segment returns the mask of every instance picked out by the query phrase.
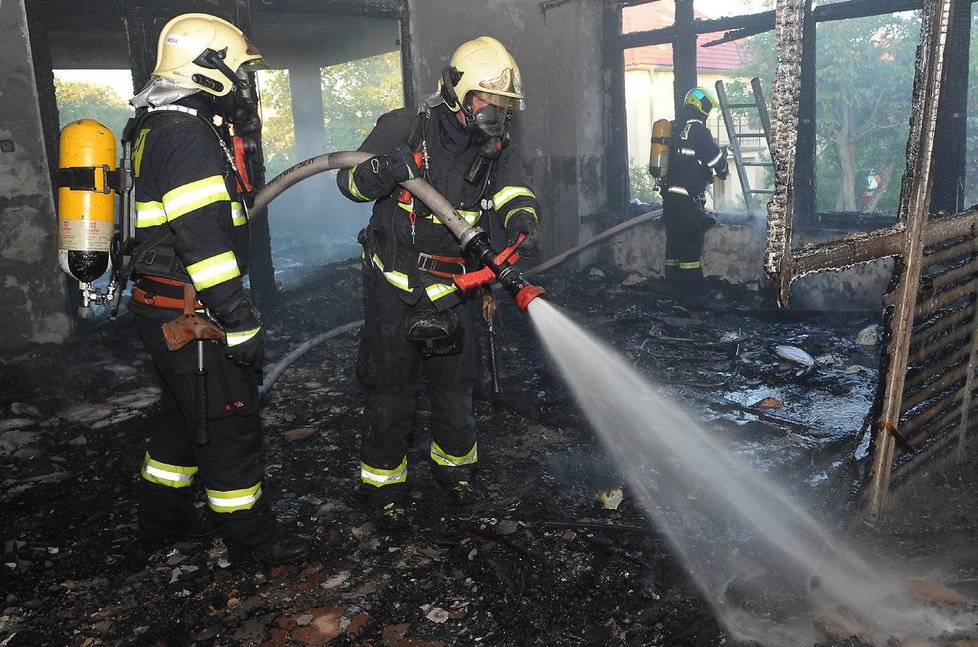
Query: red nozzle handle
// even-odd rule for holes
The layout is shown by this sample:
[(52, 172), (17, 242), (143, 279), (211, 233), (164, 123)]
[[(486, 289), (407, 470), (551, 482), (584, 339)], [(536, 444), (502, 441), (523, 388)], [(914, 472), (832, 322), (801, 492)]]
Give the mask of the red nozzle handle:
[[(477, 271), (458, 275), (454, 278), (454, 282), (459, 289), (464, 293), (471, 289), (487, 285), (496, 279), (496, 275), (491, 268), (487, 266)], [(498, 267), (502, 267), (506, 265), (514, 263), (519, 260), (520, 256), (516, 250), (526, 236), (524, 233), (520, 233), (515, 243), (511, 246), (507, 247), (493, 259), (493, 263)]]

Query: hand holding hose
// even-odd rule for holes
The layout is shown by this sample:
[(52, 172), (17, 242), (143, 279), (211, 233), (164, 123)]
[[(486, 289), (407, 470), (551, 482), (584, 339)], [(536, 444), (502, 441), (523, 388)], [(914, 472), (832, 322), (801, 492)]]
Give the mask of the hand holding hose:
[(518, 251), (521, 256), (529, 258), (535, 256), (539, 250), (539, 225), (536, 215), (532, 212), (525, 209), (520, 209), (507, 218), (505, 227), (507, 235), (507, 248), (515, 245), (520, 234), (525, 235), (518, 247)]

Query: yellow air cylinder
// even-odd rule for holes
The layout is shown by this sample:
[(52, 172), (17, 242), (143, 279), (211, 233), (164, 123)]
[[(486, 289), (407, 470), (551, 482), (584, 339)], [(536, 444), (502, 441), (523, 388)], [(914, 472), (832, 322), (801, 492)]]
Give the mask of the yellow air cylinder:
[[(115, 194), (106, 184), (107, 172), (115, 169), (117, 156), (116, 138), (109, 128), (94, 120), (84, 119), (66, 125), (61, 133), (59, 169), (77, 169), (85, 179), (77, 184), (91, 185), (73, 188), (62, 186), (58, 188), (58, 240), (59, 260), (63, 270), (81, 283), (91, 283), (104, 274), (109, 266), (110, 246), (114, 232)], [(89, 182), (86, 168), (95, 168)]]
[(670, 149), (670, 143), (672, 132), (672, 124), (669, 120), (663, 119), (659, 119), (654, 122), (652, 128), (650, 155), (649, 165), (648, 170), (651, 176), (658, 179), (662, 178), (668, 173), (668, 161)]

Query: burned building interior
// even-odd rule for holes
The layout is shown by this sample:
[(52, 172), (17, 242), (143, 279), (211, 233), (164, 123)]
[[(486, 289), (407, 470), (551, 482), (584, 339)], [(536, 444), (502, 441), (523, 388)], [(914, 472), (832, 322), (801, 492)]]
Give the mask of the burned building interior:
[[(0, 546), (0, 647), (51, 645), (239, 646), (656, 645), (978, 645), (978, 552), (973, 543), (978, 486), (973, 464), (978, 357), (978, 178), (967, 119), (978, 115), (972, 70), (973, 0), (775, 0), (743, 4), (684, 0), (181, 0), (143, 1), (6, 0), (0, 3), (0, 326)], [(410, 453), (414, 527), (407, 533), (385, 532), (366, 514), (358, 487), (358, 445), (365, 409), (355, 370), (363, 312), (359, 231), (370, 211), (341, 199), (331, 172), (310, 174), (284, 192), (271, 171), (254, 178), (267, 213), (253, 212), (249, 288), (267, 326), (265, 380), (261, 386), (267, 493), (286, 530), (312, 540), (314, 552), (303, 564), (265, 568), (232, 566), (219, 538), (149, 550), (137, 540), (135, 493), (147, 428), (159, 423), (160, 387), (124, 304), (114, 319), (59, 268), (56, 172), (64, 110), (55, 75), (62, 70), (129, 70), (134, 94), (151, 75), (159, 32), (168, 19), (187, 11), (218, 15), (241, 27), (281, 77), (293, 126), (289, 165), (334, 151), (324, 126), (344, 111), (371, 122), (378, 116), (349, 105), (323, 106), (323, 69), (383, 55), (396, 69), (396, 105), (416, 105), (432, 92), (451, 51), (463, 40), (487, 33), (507, 44), (522, 69), (527, 104), (511, 125), (541, 205), (542, 254), (515, 264), (544, 293), (523, 311), (501, 290), (494, 329), (484, 331), (484, 360), (474, 406), (481, 442), (478, 503), (452, 508), (439, 496), (425, 463), (432, 411), (421, 398)], [(665, 284), (661, 199), (639, 199), (634, 159), (648, 158), (648, 101), (637, 110), (636, 83), (652, 94), (664, 82), (670, 119), (690, 88), (716, 82), (721, 105), (709, 125), (732, 150), (731, 178), (710, 192), (716, 225), (705, 234), (703, 290), (692, 295)], [(825, 108), (825, 88), (847, 74), (823, 64), (831, 56), (880, 78), (900, 59), (906, 72), (897, 112), (882, 119), (900, 141), (870, 130), (856, 146), (882, 146), (900, 162), (842, 175), (873, 180), (856, 202), (834, 201), (822, 157), (846, 123)], [(897, 14), (912, 43), (901, 60), (893, 31), (869, 27), (860, 43), (877, 54), (820, 48), (820, 36)], [(722, 73), (721, 50), (743, 58), (745, 72)], [(732, 129), (736, 110), (754, 112), (744, 131)], [(857, 101), (864, 88), (856, 83), (833, 101)]]

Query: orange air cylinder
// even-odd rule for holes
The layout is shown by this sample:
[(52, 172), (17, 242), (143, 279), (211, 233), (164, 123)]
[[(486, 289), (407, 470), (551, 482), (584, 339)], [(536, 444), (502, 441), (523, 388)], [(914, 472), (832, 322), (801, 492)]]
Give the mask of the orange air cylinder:
[(654, 122), (652, 128), (650, 155), (648, 171), (651, 176), (658, 179), (664, 178), (668, 171), (668, 161), (670, 149), (670, 143), (672, 132), (672, 125), (670, 121), (665, 119), (659, 119)]
[(115, 169), (117, 156), (116, 139), (111, 130), (97, 121), (85, 119), (66, 125), (61, 133), (59, 169), (81, 169), (95, 167), (90, 186), (71, 188), (64, 186), (58, 188), (58, 240), (59, 260), (63, 270), (81, 283), (91, 283), (103, 275), (109, 267), (110, 247), (115, 227), (115, 193), (106, 185), (108, 172)]

